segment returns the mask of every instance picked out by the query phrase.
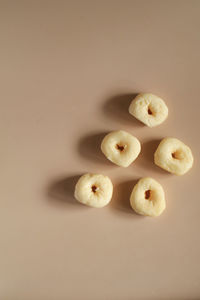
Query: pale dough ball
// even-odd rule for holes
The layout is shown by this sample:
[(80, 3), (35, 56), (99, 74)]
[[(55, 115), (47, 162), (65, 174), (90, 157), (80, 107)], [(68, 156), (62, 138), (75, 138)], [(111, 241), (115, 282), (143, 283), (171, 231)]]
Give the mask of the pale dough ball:
[(173, 173), (177, 175), (182, 175), (189, 171), (191, 168), (193, 164), (193, 156), (190, 148), (182, 142), (179, 140), (175, 138), (164, 138), (160, 143), (154, 155), (154, 160), (155, 164), (167, 171)]
[(162, 99), (155, 95), (148, 93), (143, 93), (145, 94), (140, 94), (135, 97), (129, 107), (129, 113), (139, 120), (140, 121), (147, 125), (147, 126), (152, 127), (156, 126), (164, 122), (168, 115), (168, 109), (165, 103)]
[(83, 204), (93, 207), (99, 208), (102, 207), (106, 206), (110, 201), (112, 197), (113, 191), (113, 186), (111, 180), (106, 176), (99, 174), (89, 174), (89, 173), (80, 177), (75, 187), (75, 191), (74, 195), (77, 200)]
[(145, 178), (140, 179), (134, 187), (130, 197), (130, 203), (135, 212), (142, 215), (155, 217), (161, 215), (165, 208), (166, 207), (164, 191), (162, 187), (157, 181), (152, 178), (147, 177)]
[(101, 144), (101, 149), (105, 156), (112, 162), (119, 166), (123, 167), (127, 167), (136, 159), (139, 154), (141, 150), (141, 146), (139, 140), (135, 137), (128, 133), (124, 131), (120, 130), (121, 131), (115, 131), (110, 133), (105, 136)]

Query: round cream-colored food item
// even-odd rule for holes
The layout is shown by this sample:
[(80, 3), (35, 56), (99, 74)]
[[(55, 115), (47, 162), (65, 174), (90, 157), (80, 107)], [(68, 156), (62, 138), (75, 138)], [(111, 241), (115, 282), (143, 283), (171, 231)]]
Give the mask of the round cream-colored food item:
[(99, 174), (92, 174), (88, 173), (80, 177), (75, 187), (75, 191), (74, 195), (77, 200), (83, 204), (93, 207), (100, 208), (106, 206), (110, 201), (112, 197), (113, 191), (113, 186), (111, 180), (106, 176)]
[(119, 166), (123, 167), (127, 167), (136, 159), (139, 154), (141, 150), (141, 146), (139, 140), (135, 137), (128, 133), (124, 131), (120, 130), (121, 131), (115, 131), (110, 133), (105, 136), (101, 144), (101, 149), (105, 156), (112, 162)]
[(129, 107), (129, 113), (139, 120), (140, 121), (147, 125), (147, 126), (152, 127), (156, 126), (164, 122), (168, 115), (168, 108), (163, 100), (159, 97), (155, 95), (148, 93), (144, 93), (136, 96), (131, 103)]
[(190, 148), (182, 142), (179, 140), (175, 138), (164, 138), (160, 143), (157, 149), (154, 154), (154, 161), (156, 165), (171, 173), (178, 175), (182, 175), (189, 171), (191, 168), (193, 164), (194, 159)]
[(164, 210), (166, 207), (165, 196), (164, 191), (162, 187), (157, 181), (152, 178), (148, 177), (140, 179), (134, 187), (130, 197), (130, 202), (131, 206), (135, 212), (142, 215), (155, 217), (161, 215)]

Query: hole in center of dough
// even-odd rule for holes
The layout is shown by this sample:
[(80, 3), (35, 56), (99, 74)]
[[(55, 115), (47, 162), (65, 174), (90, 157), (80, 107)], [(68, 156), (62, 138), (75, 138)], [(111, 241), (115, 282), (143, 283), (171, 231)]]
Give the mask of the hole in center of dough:
[(182, 151), (181, 150), (177, 150), (171, 154), (172, 156), (172, 158), (179, 160), (183, 159), (184, 157), (184, 155)]
[(148, 113), (149, 115), (153, 115), (153, 113), (150, 107), (148, 107)]
[(147, 190), (146, 192), (145, 190), (145, 199), (150, 200), (151, 194), (151, 190)]
[(97, 193), (96, 192), (98, 189), (96, 185), (93, 185), (91, 188), (93, 193)]
[(117, 150), (121, 151), (122, 152), (125, 148), (125, 146), (117, 144), (116, 145)]

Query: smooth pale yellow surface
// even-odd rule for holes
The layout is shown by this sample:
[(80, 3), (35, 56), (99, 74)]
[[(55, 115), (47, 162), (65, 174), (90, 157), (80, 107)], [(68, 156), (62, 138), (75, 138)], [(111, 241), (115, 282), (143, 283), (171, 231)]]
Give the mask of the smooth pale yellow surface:
[[(107, 176), (99, 174), (89, 174), (87, 173), (80, 177), (76, 184), (75, 189), (74, 195), (77, 200), (81, 203), (92, 207), (99, 208), (106, 206), (110, 201), (112, 197), (113, 191), (113, 186), (111, 181)], [(92, 189), (95, 188), (95, 190)]]
[[(140, 179), (134, 187), (130, 197), (130, 202), (131, 206), (135, 211), (136, 213), (147, 216), (156, 217), (161, 215), (165, 209), (166, 205), (165, 200), (165, 196), (164, 191), (161, 185), (154, 179), (149, 177), (145, 177)], [(145, 195), (148, 190), (149, 192), (149, 198), (146, 199)]]
[[(111, 132), (105, 136), (101, 144), (101, 149), (107, 159), (119, 166), (124, 167), (128, 167), (138, 156), (141, 150), (141, 148), (140, 141), (135, 137), (129, 133), (122, 130), (118, 131), (115, 131)], [(120, 149), (119, 147), (124, 147)]]
[(163, 123), (166, 119), (168, 115), (168, 108), (165, 103), (164, 100), (157, 96), (152, 94), (147, 93), (143, 93), (136, 96), (131, 103), (129, 107), (129, 113), (135, 117), (137, 119), (142, 122), (146, 125), (150, 127), (154, 127), (159, 125)]
[(164, 138), (160, 143), (154, 154), (154, 160), (155, 164), (167, 171), (174, 174), (179, 175), (183, 175), (186, 173), (192, 168), (194, 159), (193, 158), (192, 152), (190, 148), (177, 138)]
[[(199, 38), (200, 14), (200, 1), (31, 1), (1, 1), (0, 10), (1, 67), (0, 72), (0, 134), (1, 138), (0, 161), (1, 170), (0, 175), (0, 235), (1, 239), (0, 260), (0, 299), (11, 300), (115, 300), (200, 299), (200, 270), (198, 266), (200, 249), (199, 231), (200, 225), (199, 175), (200, 169), (197, 159), (190, 172), (181, 177), (172, 175), (153, 164), (153, 155), (161, 139), (166, 136), (177, 137), (191, 147), (195, 159), (199, 156), (200, 142), (198, 135), (200, 124), (199, 112), (200, 106), (199, 96), (200, 44)], [(155, 178), (163, 187), (166, 195), (167, 206), (165, 212), (158, 218), (148, 218), (137, 215), (130, 207), (129, 200), (133, 186), (138, 179), (146, 176)], [(119, 168), (105, 159), (100, 149), (101, 140), (106, 133), (122, 128), (136, 136), (141, 142), (142, 150), (136, 161), (128, 168)], [(114, 186), (113, 197), (109, 205), (102, 209), (91, 209), (78, 203), (73, 196), (75, 184), (80, 176), (86, 172), (105, 174), (111, 178)], [(146, 91), (158, 95), (165, 101), (169, 109), (168, 119), (160, 127), (149, 128), (133, 118), (128, 112), (128, 108), (135, 94)]]

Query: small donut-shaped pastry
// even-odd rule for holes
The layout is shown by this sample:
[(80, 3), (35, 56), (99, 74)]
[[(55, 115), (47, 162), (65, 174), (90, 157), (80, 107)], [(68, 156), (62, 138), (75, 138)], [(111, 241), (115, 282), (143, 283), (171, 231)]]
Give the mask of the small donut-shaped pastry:
[(124, 131), (120, 130), (121, 131), (115, 131), (110, 133), (105, 136), (101, 144), (101, 149), (104, 154), (107, 158), (108, 159), (115, 164), (122, 167), (128, 167), (138, 156), (141, 150), (141, 146), (139, 140), (135, 137), (128, 133)]
[(89, 174), (89, 173), (80, 177), (75, 187), (75, 191), (74, 195), (77, 200), (81, 203), (89, 206), (98, 208), (106, 206), (110, 201), (112, 197), (113, 191), (113, 186), (111, 180), (106, 176), (99, 174)]
[(166, 206), (164, 191), (162, 187), (157, 181), (152, 178), (148, 177), (140, 179), (134, 187), (130, 197), (130, 202), (131, 206), (135, 212), (142, 215), (154, 217), (158, 216), (162, 214)]
[(131, 103), (129, 107), (129, 113), (135, 117), (137, 119), (142, 122), (146, 125), (150, 127), (154, 127), (164, 122), (168, 115), (168, 109), (165, 103), (162, 99), (155, 95), (148, 93), (144, 93), (136, 96)]
[(154, 154), (154, 161), (156, 165), (171, 173), (178, 175), (182, 175), (189, 171), (191, 168), (193, 164), (194, 159), (190, 148), (182, 142), (179, 140), (175, 138), (164, 138), (160, 143), (157, 149)]

